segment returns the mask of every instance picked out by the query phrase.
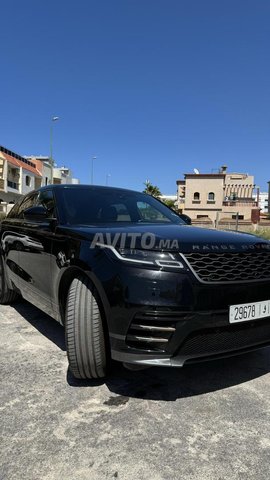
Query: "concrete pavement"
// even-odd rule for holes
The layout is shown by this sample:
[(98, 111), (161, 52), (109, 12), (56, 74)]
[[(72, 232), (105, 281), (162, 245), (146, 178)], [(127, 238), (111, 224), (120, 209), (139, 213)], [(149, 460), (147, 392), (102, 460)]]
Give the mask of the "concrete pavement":
[(269, 479), (270, 449), (270, 348), (228, 359), (189, 366), (180, 369), (154, 368), (138, 372), (130, 372), (119, 366), (105, 382), (78, 382), (68, 373), (63, 330), (56, 322), (25, 301), (13, 306), (0, 306), (1, 348), (0, 352), (1, 394), (0, 414), (1, 418), (0, 479), (5, 480), (82, 480), (125, 479), (140, 480), (202, 480)]

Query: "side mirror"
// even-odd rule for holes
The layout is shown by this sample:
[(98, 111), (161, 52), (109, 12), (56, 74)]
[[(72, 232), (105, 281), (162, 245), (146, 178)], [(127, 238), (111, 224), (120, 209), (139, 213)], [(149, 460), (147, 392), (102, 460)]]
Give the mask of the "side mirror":
[(40, 205), (38, 206), (30, 207), (24, 211), (24, 218), (28, 220), (38, 221), (42, 221), (43, 220), (48, 219), (48, 212), (44, 206)]

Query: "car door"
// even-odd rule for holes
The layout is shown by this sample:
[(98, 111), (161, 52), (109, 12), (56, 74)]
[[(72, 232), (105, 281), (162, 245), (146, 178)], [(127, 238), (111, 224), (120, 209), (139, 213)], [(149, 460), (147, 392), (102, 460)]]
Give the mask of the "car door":
[[(51, 277), (51, 258), (52, 244), (54, 236), (53, 218), (55, 213), (54, 202), (54, 196), (52, 190), (47, 189), (36, 192), (30, 196), (29, 201), (22, 204), (20, 212), (20, 220), (21, 220), (19, 232), (17, 232), (17, 238), (19, 253), (19, 265), (22, 273), (21, 278), (21, 288), (23, 296), (29, 301), (48, 313), (52, 315), (51, 290), (52, 286)], [(34, 206), (43, 205), (47, 211), (47, 217), (39, 220), (28, 217), (26, 213), (28, 208)]]
[(7, 278), (10, 284), (11, 285), (19, 290), (21, 289), (21, 276), (22, 274), (19, 263), (19, 242), (21, 227), (21, 219), (19, 218), (19, 214), (21, 206), (21, 201), (19, 201), (13, 208), (6, 219), (1, 222), (1, 252), (3, 259), (5, 263), (5, 267)]

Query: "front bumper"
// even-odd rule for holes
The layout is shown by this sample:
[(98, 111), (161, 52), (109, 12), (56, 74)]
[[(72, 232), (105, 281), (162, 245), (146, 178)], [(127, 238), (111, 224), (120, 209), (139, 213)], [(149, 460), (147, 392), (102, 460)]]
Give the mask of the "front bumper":
[[(112, 352), (112, 359), (131, 364), (181, 367), (187, 362), (189, 363), (235, 355), (270, 345), (270, 317), (262, 320), (258, 320), (236, 324), (232, 325), (228, 324), (228, 313), (223, 311), (217, 311), (215, 312), (197, 312), (193, 314), (183, 315), (181, 320), (174, 319), (175, 330), (166, 343), (157, 346), (154, 342), (149, 341), (148, 344), (141, 341), (137, 343), (137, 347), (130, 346), (129, 335), (123, 336), (111, 334)], [(156, 315), (155, 324), (157, 326), (159, 317)]]
[(106, 293), (110, 303), (109, 316), (109, 333), (112, 359), (126, 363), (141, 365), (182, 366), (186, 363), (237, 354), (270, 345), (270, 318), (235, 324), (229, 324), (229, 305), (233, 305), (266, 300), (270, 298), (270, 282), (256, 282), (247, 284), (227, 285), (202, 285), (190, 274), (182, 274), (166, 272), (156, 272), (131, 268), (124, 268), (110, 284)]

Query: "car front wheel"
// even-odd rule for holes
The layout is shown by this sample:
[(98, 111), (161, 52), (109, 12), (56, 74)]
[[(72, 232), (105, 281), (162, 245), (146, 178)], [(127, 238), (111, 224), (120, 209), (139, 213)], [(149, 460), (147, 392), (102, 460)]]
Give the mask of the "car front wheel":
[(70, 286), (67, 299), (65, 319), (66, 344), (70, 370), (76, 378), (83, 379), (101, 378), (105, 376), (106, 372), (106, 354), (104, 332), (101, 313), (93, 287), (89, 279), (82, 277), (74, 279)]

